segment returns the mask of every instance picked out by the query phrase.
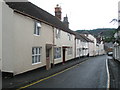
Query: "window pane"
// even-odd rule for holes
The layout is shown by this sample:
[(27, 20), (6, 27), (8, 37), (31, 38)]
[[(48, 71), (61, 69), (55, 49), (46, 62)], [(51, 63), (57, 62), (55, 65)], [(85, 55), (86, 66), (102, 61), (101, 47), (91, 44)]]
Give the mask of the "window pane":
[(54, 48), (54, 56), (55, 60), (56, 58), (60, 58), (61, 56), (61, 48)]
[(34, 34), (36, 34), (36, 23), (35, 21), (34, 28)]
[(37, 54), (35, 57), (35, 63), (37, 63)]
[(39, 55), (41, 52), (40, 51), (40, 47), (39, 50)]
[(38, 62), (40, 62), (40, 54), (38, 57)]
[(35, 30), (34, 28), (34, 34), (39, 35), (40, 35), (40, 31), (41, 25), (39, 22), (35, 22), (35, 28), (34, 26)]
[(36, 49), (36, 53), (37, 55), (37, 51), (38, 51), (36, 47), (35, 51)]
[(32, 54), (34, 54), (34, 48), (32, 48)]
[(40, 28), (38, 26), (37, 28), (37, 35), (39, 35), (39, 32)]
[(34, 63), (34, 56), (32, 56), (32, 63)]

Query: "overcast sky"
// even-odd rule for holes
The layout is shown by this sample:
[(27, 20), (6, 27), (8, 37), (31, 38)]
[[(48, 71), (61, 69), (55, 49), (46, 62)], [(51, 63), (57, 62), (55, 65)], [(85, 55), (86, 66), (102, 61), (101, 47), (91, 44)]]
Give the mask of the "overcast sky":
[(105, 28), (117, 28), (117, 23), (114, 24), (114, 21), (113, 23), (109, 23), (112, 19), (116, 18), (117, 20), (118, 16), (118, 1), (120, 0), (28, 0), (33, 3), (39, 7), (52, 14), (53, 16), (54, 14), (54, 6), (55, 8), (56, 4), (59, 4), (61, 6), (62, 10), (62, 18), (67, 15), (68, 15), (68, 19), (70, 24), (70, 29), (74, 30), (87, 29)]

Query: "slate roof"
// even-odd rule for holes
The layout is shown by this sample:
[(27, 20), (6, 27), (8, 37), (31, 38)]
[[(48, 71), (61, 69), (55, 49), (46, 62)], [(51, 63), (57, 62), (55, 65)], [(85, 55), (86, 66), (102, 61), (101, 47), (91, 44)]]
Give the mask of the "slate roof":
[(64, 25), (63, 22), (61, 22), (58, 18), (54, 16), (42, 9), (35, 5), (30, 2), (6, 2), (7, 5), (15, 11), (13, 12), (16, 12), (21, 14), (32, 18), (40, 21), (55, 27), (69, 33), (74, 34), (74, 32)]
[(75, 32), (73, 33), (75, 33), (75, 37), (76, 39), (80, 39), (81, 41), (85, 41), (85, 40), (79, 33)]
[(87, 42), (91, 42), (94, 43), (94, 41), (93, 41), (88, 38), (83, 34), (80, 34), (82, 38), (86, 40)]

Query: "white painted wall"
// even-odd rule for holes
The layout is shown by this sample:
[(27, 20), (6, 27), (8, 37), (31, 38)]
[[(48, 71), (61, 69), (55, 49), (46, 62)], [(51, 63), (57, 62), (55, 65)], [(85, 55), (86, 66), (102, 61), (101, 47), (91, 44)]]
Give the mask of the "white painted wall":
[(101, 55), (105, 54), (103, 41), (99, 44), (99, 55)]
[[(13, 10), (6, 6), (8, 5), (4, 4), (4, 9), (3, 16), (4, 14), (3, 21), (4, 19), (3, 24), (3, 67), (2, 71), (7, 72), (13, 72), (15, 76), (17, 74), (18, 74), (31, 70), (41, 67), (46, 65), (46, 44), (53, 44), (53, 27), (50, 26), (43, 23), (41, 23), (42, 27), (41, 26), (40, 36), (35, 36), (34, 33), (34, 20), (28, 17), (21, 15), (17, 13), (14, 13)], [(42, 48), (41, 55), (41, 63), (34, 65), (32, 65), (32, 47), (40, 47)], [(53, 57), (54, 56), (50, 57), (53, 58)]]
[(71, 36), (71, 40), (69, 40), (68, 35), (68, 33), (64, 31), (60, 30), (60, 38), (56, 39), (56, 28), (54, 28), (54, 35), (55, 39), (54, 37), (55, 41), (55, 47), (61, 47), (61, 58), (57, 59), (54, 60), (54, 64), (61, 63), (63, 60), (63, 51), (62, 47), (65, 46), (72, 47), (73, 52), (72, 53), (71, 55), (67, 55), (68, 52), (67, 49), (66, 47), (65, 61), (67, 61), (71, 59), (75, 58), (74, 51), (75, 53), (74, 49), (75, 51), (74, 47), (75, 49), (75, 37), (72, 33)]
[(89, 56), (94, 56), (94, 43), (90, 42), (89, 43)]
[[(82, 55), (82, 41), (80, 39), (76, 39), (75, 43), (76, 41), (76, 58), (79, 57), (83, 56)], [(77, 50), (80, 49), (79, 51)]]
[(96, 48), (97, 50), (96, 43), (97, 43), (96, 39), (93, 35), (89, 34), (88, 37), (88, 38), (94, 42), (93, 46), (92, 44), (90, 44), (91, 46), (89, 47), (93, 47), (89, 49), (94, 49), (89, 51), (93, 51), (93, 53), (94, 57), (97, 53)]
[(14, 31), (13, 25), (14, 23), (13, 14), (13, 10), (8, 7), (5, 3), (2, 3), (2, 71), (9, 72), (13, 72), (14, 65), (13, 67), (13, 65), (14, 55), (15, 57), (14, 52), (14, 35), (13, 37)]
[[(14, 23), (15, 29), (14, 33), (15, 41), (15, 52), (17, 52), (14, 60), (16, 60), (15, 65), (16, 66), (17, 64), (17, 68), (14, 69), (16, 70), (14, 70), (16, 74), (24, 72), (38, 68), (46, 65), (46, 44), (53, 44), (53, 30), (52, 32), (53, 28), (52, 27), (43, 23), (41, 23), (41, 25), (40, 36), (35, 36), (34, 33), (34, 24), (35, 20), (32, 19), (25, 16), (20, 15), (20, 14), (15, 13), (14, 15), (14, 19), (15, 25)], [(34, 65), (32, 65), (32, 47), (39, 47), (43, 48), (41, 50), (41, 63)]]
[(2, 2), (0, 0), (0, 70), (2, 70)]

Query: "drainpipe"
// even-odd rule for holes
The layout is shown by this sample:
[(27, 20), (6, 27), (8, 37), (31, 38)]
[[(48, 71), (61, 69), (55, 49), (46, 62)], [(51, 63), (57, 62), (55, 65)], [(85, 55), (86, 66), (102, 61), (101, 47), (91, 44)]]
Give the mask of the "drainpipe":
[(53, 28), (53, 48), (52, 52), (53, 56), (53, 67), (54, 65), (54, 47), (55, 43), (54, 38), (54, 26)]
[(76, 36), (74, 40), (75, 42), (75, 59), (76, 57)]

